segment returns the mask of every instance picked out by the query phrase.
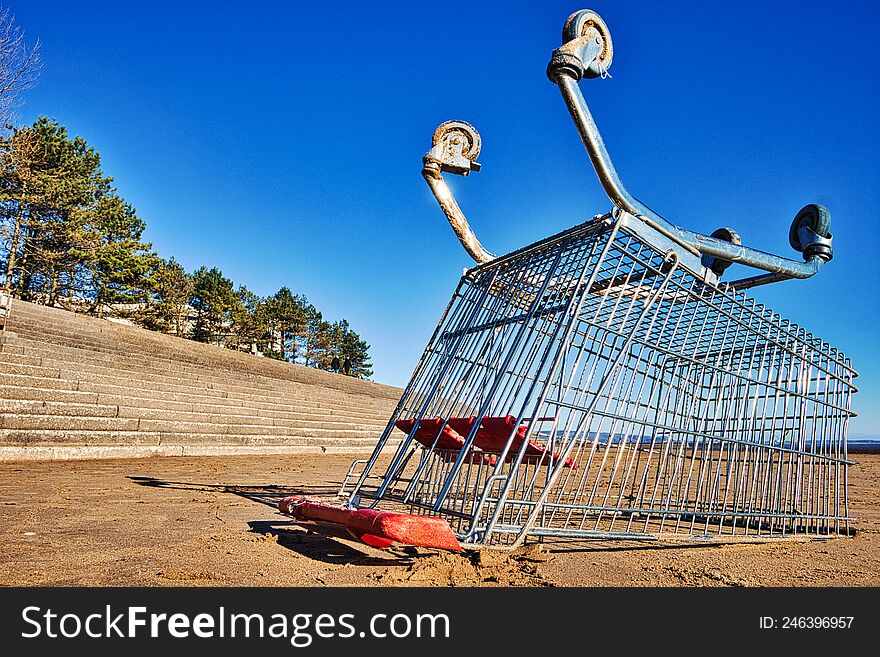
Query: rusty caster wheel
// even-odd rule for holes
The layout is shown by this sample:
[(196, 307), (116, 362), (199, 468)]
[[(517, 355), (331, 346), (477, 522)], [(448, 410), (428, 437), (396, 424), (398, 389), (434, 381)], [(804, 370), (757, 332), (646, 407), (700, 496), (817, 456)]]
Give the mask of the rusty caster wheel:
[(584, 77), (593, 78), (601, 76), (610, 68), (613, 57), (613, 46), (609, 30), (600, 16), (591, 10), (580, 10), (569, 16), (564, 26), (562, 35), (563, 43), (567, 43), (582, 36), (588, 36), (591, 30), (597, 32), (596, 36), (600, 41), (602, 48), (599, 55), (585, 71)]
[(467, 122), (456, 120), (450, 120), (439, 125), (435, 131), (432, 140), (432, 146), (437, 147), (445, 138), (451, 143), (461, 144), (461, 154), (472, 162), (476, 160), (481, 150), (481, 137), (475, 128)]

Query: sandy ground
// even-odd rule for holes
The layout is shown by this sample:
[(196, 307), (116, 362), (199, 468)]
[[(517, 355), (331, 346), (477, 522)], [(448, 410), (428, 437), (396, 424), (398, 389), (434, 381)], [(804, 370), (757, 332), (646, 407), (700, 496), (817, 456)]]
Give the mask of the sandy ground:
[(0, 585), (197, 586), (639, 586), (880, 586), (880, 455), (856, 453), (850, 477), (851, 512), (860, 518), (854, 538), (819, 541), (704, 546), (646, 543), (560, 543), (512, 554), (493, 550), (458, 555), (401, 547), (382, 552), (348, 539), (317, 534), (274, 511), (281, 495), (334, 493), (351, 460), (339, 456), (184, 458), (67, 462), (0, 463)]

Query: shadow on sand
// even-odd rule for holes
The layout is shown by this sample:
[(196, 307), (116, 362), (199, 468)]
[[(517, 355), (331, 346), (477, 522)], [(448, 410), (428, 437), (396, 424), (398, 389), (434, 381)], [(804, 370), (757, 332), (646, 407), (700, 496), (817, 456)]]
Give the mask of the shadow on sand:
[[(356, 548), (361, 544), (343, 527), (329, 523), (300, 523), (286, 518), (275, 521), (257, 520), (247, 522), (252, 533), (275, 537), (279, 545), (312, 559), (336, 565), (349, 563), (354, 565), (405, 566), (412, 564), (412, 558), (417, 551), (407, 546), (394, 546), (385, 551), (385, 559)], [(130, 480), (139, 485), (157, 488), (224, 493), (233, 495), (277, 509), (278, 502), (284, 497), (313, 495), (327, 499), (338, 493), (338, 485), (333, 484), (297, 487), (270, 485), (231, 485), (168, 481), (152, 477), (128, 476)], [(698, 548), (721, 547), (723, 543), (674, 543), (635, 541), (619, 542), (597, 541), (565, 541), (545, 539), (542, 543), (545, 550), (551, 553), (627, 552), (692, 550)]]
[[(276, 520), (252, 520), (247, 523), (252, 533), (262, 536), (270, 536), (282, 547), (312, 559), (335, 565), (348, 564), (363, 566), (408, 566), (413, 562), (408, 547), (394, 547), (385, 551), (387, 558), (382, 558), (358, 549), (350, 541), (357, 541), (343, 527), (327, 523), (299, 523), (293, 520), (280, 518)], [(332, 485), (296, 487), (272, 485), (242, 485), (206, 484), (194, 482), (169, 481), (153, 477), (129, 476), (128, 479), (138, 485), (156, 488), (230, 494), (277, 510), (279, 501), (286, 496), (318, 496), (326, 499), (336, 494), (339, 485)]]

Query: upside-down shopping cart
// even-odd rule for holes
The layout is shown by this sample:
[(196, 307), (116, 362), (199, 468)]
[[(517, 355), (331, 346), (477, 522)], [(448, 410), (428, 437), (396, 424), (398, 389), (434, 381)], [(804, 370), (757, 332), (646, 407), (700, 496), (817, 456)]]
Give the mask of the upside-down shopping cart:
[[(617, 176), (577, 82), (583, 77), (604, 77), (614, 53), (606, 25), (595, 13), (585, 10), (569, 17), (547, 73), (561, 91), (598, 175), (614, 206), (610, 213), (498, 258), (479, 244), (441, 174), (476, 171), (481, 138), (469, 123), (449, 121), (438, 128), (422, 172), (460, 239), (479, 265), (465, 272), (371, 457), (354, 463), (346, 480), (354, 483), (345, 505), (311, 513), (285, 508), (302, 519), (329, 519), (354, 527), (358, 535), (383, 546), (393, 540), (450, 548), (449, 528), (464, 546), (517, 546), (529, 537), (649, 539), (666, 537), (733, 540), (795, 536), (826, 537), (849, 535), (846, 431), (856, 374), (848, 357), (745, 295), (744, 289), (790, 278), (807, 278), (832, 257), (828, 211), (810, 204), (796, 216), (788, 237), (805, 260), (794, 261), (744, 247), (734, 230), (723, 228), (706, 237), (675, 226), (630, 195)], [(758, 276), (721, 283), (722, 272), (734, 262), (765, 270)], [(394, 533), (395, 520), (430, 524), (428, 535), (409, 540), (405, 531)], [(386, 527), (367, 527), (345, 518), (364, 514), (386, 518)]]

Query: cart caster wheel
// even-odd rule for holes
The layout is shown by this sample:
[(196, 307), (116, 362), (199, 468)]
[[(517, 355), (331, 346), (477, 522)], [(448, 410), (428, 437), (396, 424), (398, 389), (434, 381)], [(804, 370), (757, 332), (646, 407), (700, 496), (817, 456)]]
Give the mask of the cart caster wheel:
[(808, 204), (799, 211), (791, 224), (789, 236), (790, 245), (798, 252), (803, 252), (806, 245), (802, 244), (799, 233), (802, 226), (806, 226), (821, 238), (831, 238), (830, 229), (830, 212), (823, 206), (816, 204)]
[[(726, 269), (732, 264), (732, 261), (719, 258), (712, 256), (703, 256), (703, 264), (714, 272), (716, 275), (721, 276)], [(731, 228), (723, 227), (712, 232), (710, 236), (737, 245), (742, 245), (742, 240), (738, 233)]]
[(564, 44), (585, 35), (592, 29), (596, 31), (602, 42), (602, 49), (599, 55), (584, 72), (584, 77), (593, 78), (601, 76), (610, 68), (613, 57), (613, 45), (608, 27), (598, 14), (590, 10), (580, 10), (569, 16), (563, 28), (562, 38)]
[(440, 124), (434, 133), (432, 140), (432, 146), (436, 147), (447, 139), (450, 143), (461, 144), (461, 154), (473, 163), (477, 159), (481, 149), (481, 137), (475, 128), (467, 122), (455, 120), (451, 120)]

